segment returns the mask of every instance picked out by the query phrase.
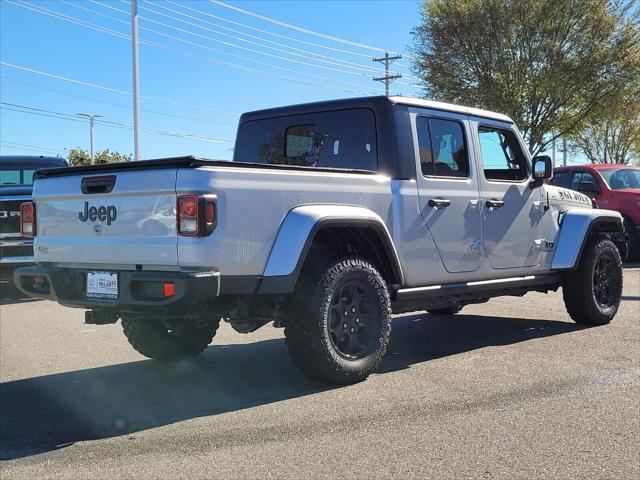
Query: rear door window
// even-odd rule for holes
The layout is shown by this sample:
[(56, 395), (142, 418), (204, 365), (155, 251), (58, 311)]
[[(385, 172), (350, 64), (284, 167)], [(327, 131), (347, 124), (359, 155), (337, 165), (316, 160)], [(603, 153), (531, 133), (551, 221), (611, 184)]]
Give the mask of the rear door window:
[(457, 121), (423, 117), (418, 117), (417, 124), (421, 169), (424, 176), (453, 177), (467, 178), (469, 174), (469, 163), (466, 144), (462, 125)]
[(234, 162), (292, 165), (342, 169), (377, 170), (377, 143), (374, 113), (370, 110), (362, 108), (279, 117), (246, 122), (239, 127)]

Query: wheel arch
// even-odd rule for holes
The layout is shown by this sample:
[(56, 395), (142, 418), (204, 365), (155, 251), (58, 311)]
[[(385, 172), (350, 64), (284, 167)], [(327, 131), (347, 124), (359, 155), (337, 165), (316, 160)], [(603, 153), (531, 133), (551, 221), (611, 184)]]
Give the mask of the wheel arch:
[(588, 241), (594, 235), (601, 235), (608, 236), (615, 242), (619, 249), (623, 247), (626, 249), (626, 243), (622, 237), (623, 230), (623, 216), (618, 212), (610, 210), (576, 208), (567, 210), (562, 217), (560, 229), (552, 262), (551, 270), (572, 270), (576, 267)]
[(307, 268), (316, 251), (326, 253), (327, 257), (333, 259), (348, 254), (359, 254), (371, 262), (379, 271), (388, 284), (404, 285), (404, 278), (401, 265), (389, 231), (380, 216), (368, 208), (355, 206), (327, 205), (307, 205), (294, 208), (286, 216), (277, 235), (267, 262), (258, 291), (262, 294), (273, 293), (289, 293), (294, 290), (303, 268)]

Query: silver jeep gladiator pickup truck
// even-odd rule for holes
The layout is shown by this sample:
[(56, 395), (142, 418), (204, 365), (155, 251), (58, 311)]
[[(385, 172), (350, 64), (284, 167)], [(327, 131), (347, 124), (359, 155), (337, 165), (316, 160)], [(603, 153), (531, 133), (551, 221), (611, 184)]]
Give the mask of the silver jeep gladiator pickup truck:
[(391, 330), (391, 313), (425, 310), (437, 314), (455, 314), (466, 304), (481, 303), (498, 296), (562, 290), (570, 318), (581, 324), (606, 324), (615, 316), (620, 302), (623, 278), (619, 249), (626, 248), (620, 213), (592, 208), (591, 199), (577, 192), (544, 184), (554, 171), (549, 157), (531, 158), (513, 121), (504, 115), (466, 107), (408, 98), (369, 97), (316, 103), (245, 113), (240, 120), (233, 162), (188, 157), (54, 170), (38, 173), (32, 203), (23, 204), (23, 231), (34, 235), (37, 266), (20, 268), (14, 276), (19, 287), (30, 296), (53, 299), (67, 306), (87, 309), (86, 323), (107, 324), (121, 319), (125, 335), (136, 350), (151, 358), (167, 360), (201, 353), (211, 341), (222, 319), (240, 333), (249, 333), (268, 323), (284, 327), (287, 347), (295, 364), (312, 378), (339, 384), (358, 382), (374, 371), (384, 356)]

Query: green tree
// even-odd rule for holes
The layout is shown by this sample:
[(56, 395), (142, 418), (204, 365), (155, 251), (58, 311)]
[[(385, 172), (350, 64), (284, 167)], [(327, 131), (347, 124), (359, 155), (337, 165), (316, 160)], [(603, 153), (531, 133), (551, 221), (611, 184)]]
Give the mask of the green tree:
[(619, 105), (640, 74), (640, 36), (639, 9), (634, 6), (634, 0), (428, 0), (422, 5), (422, 23), (413, 30), (414, 73), (419, 76), (425, 95), (440, 100), (465, 104), (507, 113), (518, 124), (533, 154), (543, 151), (553, 139), (577, 133), (600, 117), (608, 117), (613, 106)]
[[(121, 154), (117, 152), (112, 152), (108, 149), (94, 153), (94, 155), (96, 164), (98, 164), (128, 162), (133, 160), (133, 156), (129, 155)], [(86, 150), (79, 148), (74, 148), (69, 150), (68, 157), (69, 163), (74, 166), (83, 165), (91, 165), (90, 155)]]

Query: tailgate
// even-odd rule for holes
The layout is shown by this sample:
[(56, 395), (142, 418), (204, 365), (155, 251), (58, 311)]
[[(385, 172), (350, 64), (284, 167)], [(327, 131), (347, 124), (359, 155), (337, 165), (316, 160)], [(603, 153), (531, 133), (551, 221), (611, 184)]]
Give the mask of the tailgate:
[(69, 264), (121, 266), (134, 269), (135, 265), (169, 267), (177, 267), (176, 206), (176, 168), (124, 170), (105, 170), (100, 172), (39, 178), (35, 183), (33, 196), (36, 203), (37, 231), (34, 250), (37, 261)]

